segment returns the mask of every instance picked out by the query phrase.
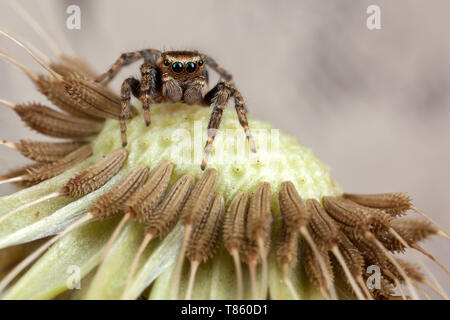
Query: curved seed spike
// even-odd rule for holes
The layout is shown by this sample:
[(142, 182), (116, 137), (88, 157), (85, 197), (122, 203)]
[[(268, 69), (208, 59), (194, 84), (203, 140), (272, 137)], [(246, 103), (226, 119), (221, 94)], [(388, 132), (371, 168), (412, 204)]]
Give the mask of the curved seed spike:
[(163, 161), (158, 167), (153, 170), (145, 185), (136, 192), (127, 202), (128, 213), (130, 215), (141, 223), (146, 223), (152, 212), (161, 201), (168, 186), (174, 165), (168, 161)]
[(318, 201), (314, 199), (309, 199), (306, 203), (307, 208), (311, 215), (310, 224), (311, 228), (318, 237), (320, 242), (324, 243), (323, 246), (326, 251), (330, 250), (336, 258), (342, 268), (347, 279), (356, 296), (361, 300), (365, 300), (365, 298), (357, 284), (355, 279), (349, 269), (337, 245), (338, 242), (339, 232), (337, 227), (332, 220), (324, 210)]
[(301, 226), (305, 226), (308, 222), (310, 217), (310, 213), (308, 212), (304, 203), (302, 199), (298, 193), (293, 183), (289, 181), (281, 183), (281, 188), (279, 194), (279, 202), (281, 211), (283, 215), (283, 218), (288, 226), (293, 229), (297, 229)]
[(210, 210), (206, 215), (202, 217), (200, 221), (194, 229), (189, 240), (186, 250), (186, 255), (191, 263), (191, 272), (186, 295), (186, 300), (190, 299), (194, 283), (196, 272), (198, 267), (201, 262), (205, 262), (213, 256), (218, 244), (218, 240), (225, 211), (224, 199), (221, 195), (217, 195), (215, 198)]
[(33, 52), (29, 49), (22, 43), (18, 40), (10, 35), (0, 28), (0, 34), (1, 34), (9, 39), (25, 50), (31, 57), (47, 71), (54, 77), (58, 80), (62, 81), (63, 77), (54, 71), (47, 65), (37, 57), (33, 54)]
[(88, 143), (84, 141), (58, 142), (46, 142), (27, 140), (22, 140), (18, 143), (9, 142), (5, 140), (1, 140), (0, 144), (4, 145), (17, 150), (24, 156), (30, 159), (40, 162), (52, 162), (60, 159), (77, 149)]
[(223, 240), (225, 248), (228, 250), (233, 259), (237, 280), (237, 298), (242, 301), (243, 297), (243, 278), (239, 252), (245, 239), (245, 218), (247, 213), (250, 195), (246, 192), (241, 192), (232, 201), (224, 218), (223, 233)]
[(119, 214), (122, 210), (125, 203), (144, 183), (147, 177), (149, 170), (147, 166), (141, 165), (133, 170), (115, 186), (109, 191), (98, 198), (88, 207), (88, 212), (97, 219), (102, 220), (110, 218)]
[(105, 156), (103, 159), (69, 180), (61, 189), (61, 192), (73, 198), (81, 197), (99, 188), (109, 181), (114, 176), (117, 174), (126, 159), (128, 154), (127, 150), (123, 148), (119, 148)]
[(1, 280), (0, 285), (0, 295), (3, 291), (9, 284), (17, 276), (28, 266), (36, 259), (40, 256), (49, 248), (60, 239), (69, 233), (83, 224), (91, 220), (93, 217), (89, 215), (85, 215), (79, 219), (59, 234), (46, 242), (37, 249), (23, 260), (9, 272), (7, 276)]
[(363, 206), (374, 208), (382, 209), (389, 214), (393, 216), (398, 216), (406, 213), (406, 211), (410, 209), (411, 205), (411, 198), (405, 193), (395, 193), (373, 194), (352, 194), (344, 193), (343, 196), (345, 198), (353, 201)]
[(4, 60), (23, 71), (25, 74), (27, 76), (34, 82), (38, 81), (38, 75), (33, 72), (29, 69), (24, 66), (24, 65), (20, 63), (9, 55), (5, 53), (2, 51), (0, 51), (0, 57)]
[(256, 242), (261, 260), (262, 264), (262, 284), (261, 291), (264, 299), (266, 297), (268, 288), (268, 276), (267, 253), (270, 243), (270, 237), (272, 216), (271, 205), (271, 195), (270, 184), (263, 182), (258, 185), (251, 200), (248, 212), (246, 234), (249, 239)]
[(38, 103), (32, 103), (28, 104), (17, 104), (14, 109), (19, 116), (28, 126), (36, 131), (49, 136), (61, 138), (70, 138), (79, 139), (94, 135), (101, 131), (103, 124), (97, 121), (91, 120), (84, 118), (78, 118), (71, 115), (64, 114)]

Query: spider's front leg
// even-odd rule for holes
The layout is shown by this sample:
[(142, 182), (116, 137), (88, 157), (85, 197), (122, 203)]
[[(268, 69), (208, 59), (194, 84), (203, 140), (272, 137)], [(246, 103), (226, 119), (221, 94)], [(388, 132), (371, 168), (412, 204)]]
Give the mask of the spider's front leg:
[(126, 126), (126, 122), (129, 117), (130, 101), (131, 93), (138, 99), (140, 92), (140, 83), (137, 79), (130, 77), (125, 80), (122, 84), (121, 89), (121, 107), (119, 119), (120, 128), (121, 132), (122, 145), (124, 148), (127, 144)]
[(124, 53), (120, 56), (108, 71), (104, 73), (97, 77), (95, 81), (106, 85), (115, 77), (122, 67), (130, 64), (142, 58), (146, 61), (149, 61), (154, 56), (161, 54), (159, 50), (153, 49), (147, 49), (143, 50), (137, 51), (132, 52)]
[(139, 99), (141, 100), (143, 106), (144, 114), (144, 119), (147, 126), (149, 126), (151, 122), (150, 113), (150, 106), (154, 101), (155, 96), (158, 94), (156, 86), (157, 84), (157, 76), (158, 72), (155, 66), (150, 62), (145, 62), (141, 67), (140, 72), (141, 70), (141, 78)]
[(205, 146), (203, 160), (202, 159), (201, 169), (204, 170), (206, 166), (209, 156), (212, 150), (212, 145), (214, 141), (217, 130), (219, 128), (224, 109), (231, 96), (234, 96), (235, 106), (239, 121), (244, 130), (248, 140), (251, 151), (256, 152), (255, 144), (249, 128), (245, 108), (245, 103), (242, 94), (236, 89), (231, 81), (227, 82), (220, 82), (204, 96), (204, 103), (211, 105), (213, 105), (213, 109), (208, 126), (208, 139)]

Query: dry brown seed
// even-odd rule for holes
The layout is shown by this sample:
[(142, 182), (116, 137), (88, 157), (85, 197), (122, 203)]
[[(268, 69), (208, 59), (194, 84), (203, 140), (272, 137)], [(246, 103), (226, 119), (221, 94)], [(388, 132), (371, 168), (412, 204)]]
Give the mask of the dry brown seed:
[(49, 100), (55, 105), (62, 110), (82, 118), (88, 118), (92, 117), (96, 119), (104, 118), (103, 113), (91, 108), (84, 108), (80, 105), (74, 102), (73, 100), (67, 93), (64, 86), (64, 83), (49, 76), (39, 75), (35, 84), (40, 92)]
[(218, 245), (218, 241), (225, 210), (223, 197), (218, 194), (215, 198), (210, 210), (202, 217), (194, 229), (189, 240), (186, 251), (186, 256), (192, 261), (206, 262), (210, 258), (212, 257)]
[(240, 250), (241, 245), (244, 240), (245, 236), (245, 218), (247, 213), (249, 200), (249, 194), (246, 192), (242, 192), (237, 195), (232, 201), (229, 207), (226, 215), (224, 220), (223, 233), (223, 239), (224, 245), (228, 251), (236, 250)]
[[(327, 280), (324, 275), (314, 254), (309, 245), (304, 243), (301, 247), (301, 251), (305, 270), (308, 276), (311, 281), (321, 292), (324, 297), (329, 298), (327, 291)], [(322, 259), (325, 263), (327, 271), (333, 282), (333, 272), (330, 259), (327, 253), (320, 252)]]
[(251, 239), (257, 240), (258, 238), (262, 238), (266, 246), (269, 244), (270, 238), (272, 215), (271, 208), (271, 195), (270, 184), (263, 182), (258, 185), (250, 202), (248, 213), (246, 231), (246, 236)]
[[(8, 180), (12, 178), (16, 178), (24, 175), (27, 174), (28, 170), (33, 168), (37, 168), (43, 165), (41, 164), (43, 163), (31, 163), (33, 164), (29, 164), (13, 169), (9, 170), (6, 174), (0, 176), (0, 181)], [(39, 182), (30, 182), (23, 180), (18, 181), (14, 182), (20, 185), (27, 186), (31, 186)]]
[(15, 66), (22, 70), (27, 76), (36, 86), (39, 92), (46, 96), (51, 102), (62, 110), (79, 117), (84, 118), (89, 117), (87, 113), (83, 112), (82, 108), (73, 102), (73, 100), (67, 94), (61, 81), (58, 80), (53, 77), (42, 75), (38, 75), (34, 73), (8, 55), (4, 53), (0, 52), (0, 57)]
[(420, 219), (412, 218), (402, 218), (393, 220), (391, 225), (393, 229), (401, 235), (401, 237), (405, 239), (407, 243), (413, 244), (422, 241), (426, 239), (430, 236), (438, 233), (438, 230), (426, 221)]
[(153, 239), (156, 237), (163, 238), (174, 226), (178, 219), (182, 209), (194, 186), (196, 180), (190, 175), (185, 175), (180, 178), (173, 186), (167, 195), (155, 211), (150, 214), (146, 223), (146, 233), (151, 235)]
[(91, 136), (101, 131), (103, 124), (96, 121), (83, 118), (78, 118), (72, 115), (64, 114), (38, 103), (31, 103), (29, 104), (18, 104), (14, 106), (14, 110), (29, 127), (43, 134), (54, 137), (79, 139)]
[(191, 263), (191, 270), (186, 295), (187, 300), (191, 299), (191, 296), (194, 285), (197, 270), (200, 263), (206, 261), (213, 256), (218, 244), (218, 240), (220, 232), (220, 229), (225, 211), (224, 201), (222, 195), (217, 195), (215, 198), (213, 203), (209, 212), (202, 217), (193, 231), (186, 248), (186, 254)]
[(120, 148), (110, 153), (98, 162), (88, 168), (69, 180), (60, 190), (60, 193), (76, 198), (81, 197), (99, 188), (109, 181), (120, 169), (128, 154), (125, 148)]
[(141, 165), (131, 171), (124, 179), (123, 179), (109, 191), (98, 198), (89, 206), (88, 211), (91, 215), (97, 219), (103, 220), (115, 216), (121, 212), (125, 203), (134, 193), (138, 189), (144, 184), (149, 170), (147, 166)]
[[(65, 90), (75, 103), (77, 103), (84, 108), (89, 109), (87, 108), (93, 109), (102, 114), (102, 117), (107, 118), (118, 119), (120, 115), (121, 105), (119, 97), (103, 86), (79, 74), (73, 73), (71, 75), (64, 77), (64, 82)], [(131, 106), (130, 111), (130, 116), (134, 116), (137, 112), (135, 108)]]
[(161, 201), (168, 187), (171, 175), (174, 165), (168, 161), (164, 161), (154, 169), (150, 175), (147, 182), (128, 200), (126, 205), (128, 209), (127, 210), (129, 214), (141, 223), (146, 223), (149, 216)]
[(353, 291), (359, 299), (364, 300), (365, 297), (358, 285), (356, 277), (351, 271), (346, 260), (338, 246), (339, 240), (339, 231), (337, 225), (325, 211), (317, 200), (313, 199), (309, 199), (306, 203), (307, 208), (311, 214), (311, 218), (308, 226), (310, 230), (311, 234), (313, 234), (316, 240), (315, 242), (322, 251), (325, 252), (331, 251), (336, 259), (344, 274), (344, 278), (348, 281)]
[(343, 197), (351, 200), (361, 205), (373, 208), (383, 209), (384, 211), (393, 216), (401, 215), (411, 208), (411, 198), (405, 193), (396, 193), (374, 194), (349, 194), (345, 193)]
[(27, 169), (27, 173), (21, 177), (24, 179), (22, 180), (33, 183), (43, 181), (58, 175), (71, 168), (87, 158), (92, 155), (93, 150), (91, 144), (89, 144), (76, 149), (78, 150), (73, 151), (64, 157), (51, 163), (44, 163), (39, 166)]
[(291, 181), (281, 183), (281, 188), (279, 194), (279, 202), (281, 211), (283, 215), (283, 218), (288, 228), (297, 229), (301, 226), (304, 226), (308, 223), (310, 215), (306, 208), (305, 204), (295, 188), (295, 187)]
[(299, 234), (298, 230), (293, 230), (289, 227), (283, 222), (280, 231), (278, 240), (277, 245), (277, 250), (276, 254), (277, 262), (280, 267), (283, 271), (284, 275), (287, 276), (287, 274), (297, 263), (298, 242), (298, 238)]
[(77, 149), (86, 144), (87, 142), (82, 141), (60, 142), (46, 142), (27, 140), (22, 140), (18, 143), (11, 143), (4, 140), (0, 142), (0, 143), (10, 145), (15, 149), (19, 151), (22, 155), (33, 160), (40, 162), (52, 162), (60, 159)]
[(347, 264), (354, 275), (360, 275), (363, 273), (363, 269), (365, 262), (364, 258), (360, 251), (358, 250), (344, 233), (340, 232), (339, 235), (339, 248), (341, 251)]
[[(189, 240), (194, 229), (201, 219), (210, 209), (213, 203), (215, 196), (215, 190), (218, 178), (217, 170), (213, 169), (209, 169), (205, 171), (200, 179), (194, 187), (181, 213), (181, 222), (184, 226), (184, 234), (182, 243), (178, 257), (175, 265), (174, 272), (172, 288), (170, 294), (171, 299), (177, 299), (182, 268)], [(196, 265), (191, 265), (191, 280), (195, 275), (197, 263)]]
[(181, 220), (184, 226), (190, 225), (195, 226), (200, 219), (205, 213), (209, 211), (215, 196), (215, 190), (218, 178), (217, 170), (213, 169), (207, 169), (204, 173), (193, 189), (181, 213)]
[(339, 242), (339, 238), (338, 229), (334, 222), (328, 215), (324, 210), (318, 201), (314, 199), (307, 199), (306, 204), (307, 210), (309, 211), (311, 217), (308, 226), (312, 235), (314, 235), (315, 241), (318, 246), (325, 250), (330, 248), (335, 245)]

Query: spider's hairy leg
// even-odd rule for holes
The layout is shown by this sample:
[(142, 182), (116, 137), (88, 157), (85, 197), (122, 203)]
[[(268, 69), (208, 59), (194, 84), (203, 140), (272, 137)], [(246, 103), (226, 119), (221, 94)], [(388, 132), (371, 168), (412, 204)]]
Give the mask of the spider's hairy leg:
[(208, 66), (215, 70), (220, 76), (228, 82), (232, 81), (232, 75), (227, 71), (220, 66), (218, 64), (214, 59), (207, 55), (202, 55), (203, 58)]
[(250, 149), (252, 152), (256, 152), (256, 148), (255, 143), (253, 137), (249, 128), (246, 112), (245, 102), (243, 97), (241, 93), (235, 88), (234, 87), (234, 92), (235, 108), (240, 124), (243, 128), (249, 143)]
[(205, 146), (204, 150), (204, 154), (201, 166), (201, 169), (204, 170), (206, 166), (209, 156), (212, 150), (212, 145), (214, 141), (216, 134), (221, 122), (223, 111), (226, 105), (232, 94), (230, 87), (223, 82), (219, 82), (211, 91), (206, 94), (205, 98), (205, 102), (213, 105), (213, 111), (212, 111), (207, 130), (208, 134), (208, 139)]
[(131, 92), (137, 99), (139, 97), (140, 89), (140, 83), (137, 79), (130, 77), (125, 80), (122, 84), (121, 89), (121, 107), (119, 119), (120, 123), (121, 137), (122, 141), (122, 145), (124, 148), (127, 144), (126, 125), (126, 121), (129, 116)]
[(150, 62), (145, 62), (141, 67), (140, 71), (141, 71), (140, 95), (140, 99), (142, 103), (144, 112), (144, 117), (146, 126), (149, 126), (151, 122), (150, 115), (150, 105), (155, 102), (153, 99), (156, 93), (156, 81), (158, 72), (154, 65)]
[(160, 51), (155, 49), (146, 49), (144, 50), (136, 51), (132, 52), (124, 53), (120, 56), (108, 71), (104, 73), (97, 77), (95, 81), (100, 83), (107, 84), (118, 74), (122, 67), (130, 64), (142, 58), (146, 61), (150, 60), (152, 57), (160, 54)]

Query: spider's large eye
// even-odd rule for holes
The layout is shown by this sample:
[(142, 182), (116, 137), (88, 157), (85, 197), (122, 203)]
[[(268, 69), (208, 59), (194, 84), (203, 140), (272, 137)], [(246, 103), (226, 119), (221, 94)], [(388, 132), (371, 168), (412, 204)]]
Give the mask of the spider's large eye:
[(170, 65), (170, 61), (166, 59), (165, 59), (163, 63), (164, 63), (165, 66), (169, 66)]
[(194, 62), (190, 62), (186, 63), (186, 71), (190, 73), (194, 72), (196, 68), (196, 66)]
[(180, 62), (176, 62), (172, 64), (172, 69), (173, 71), (178, 73), (182, 71), (183, 69), (183, 64)]

